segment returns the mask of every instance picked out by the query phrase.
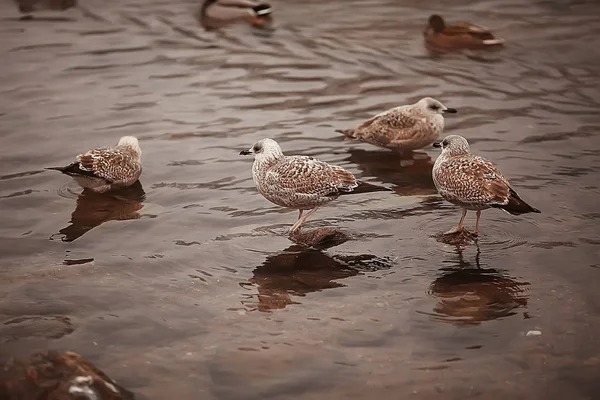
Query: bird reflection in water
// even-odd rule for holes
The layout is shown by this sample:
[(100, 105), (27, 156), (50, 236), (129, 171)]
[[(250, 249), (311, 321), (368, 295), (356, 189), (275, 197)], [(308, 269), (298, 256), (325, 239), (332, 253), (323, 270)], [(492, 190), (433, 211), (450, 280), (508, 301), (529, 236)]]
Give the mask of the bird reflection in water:
[(70, 225), (58, 231), (62, 236), (61, 241), (70, 242), (80, 237), (92, 229), (108, 221), (119, 220), (127, 220), (140, 218), (139, 210), (143, 207), (143, 202), (145, 199), (145, 193), (140, 182), (136, 181), (134, 185), (126, 188), (101, 194), (95, 193), (85, 189), (78, 197), (76, 207), (71, 216)]
[(396, 193), (403, 196), (426, 195), (437, 194), (432, 178), (431, 173), (433, 167), (433, 163), (430, 156), (423, 152), (406, 152), (402, 154), (390, 151), (367, 151), (360, 149), (349, 149), (350, 157), (345, 160), (356, 164), (359, 170), (363, 172), (362, 177), (374, 176), (384, 183), (390, 183), (396, 185), (393, 189)]
[(256, 286), (258, 290), (258, 295), (254, 294), (248, 296), (248, 300), (242, 302), (248, 309), (263, 311), (282, 309), (291, 304), (301, 304), (293, 297), (302, 297), (309, 293), (334, 288), (344, 287), (345, 285), (336, 281), (366, 272), (392, 268), (392, 261), (369, 254), (357, 255), (338, 255), (332, 256), (320, 250), (299, 245), (293, 245), (280, 252), (268, 256), (262, 265), (258, 266), (253, 272), (253, 277), (241, 286)]
[(480, 253), (478, 248), (475, 260), (475, 266), (464, 260), (462, 251), (457, 251), (458, 260), (450, 262), (453, 266), (442, 268), (442, 274), (432, 282), (429, 288), (429, 294), (437, 299), (432, 315), (438, 320), (458, 325), (477, 325), (483, 322), (508, 317), (517, 314), (519, 309), (527, 306), (528, 298), (525, 287), (530, 283), (520, 281), (494, 268), (482, 268), (480, 264)]

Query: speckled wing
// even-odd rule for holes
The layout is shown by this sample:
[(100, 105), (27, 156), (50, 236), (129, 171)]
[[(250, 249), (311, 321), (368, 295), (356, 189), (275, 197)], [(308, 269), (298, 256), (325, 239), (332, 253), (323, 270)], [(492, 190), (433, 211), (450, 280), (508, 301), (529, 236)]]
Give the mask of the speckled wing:
[(87, 152), (87, 153), (78, 155), (77, 159), (79, 163), (80, 169), (91, 172), (95, 175), (112, 183), (124, 182), (133, 183), (138, 178), (141, 171), (141, 165), (135, 160), (133, 155), (125, 149), (119, 148), (99, 148)]
[(489, 161), (481, 157), (475, 156), (469, 157), (455, 157), (443, 163), (436, 169), (435, 174), (436, 185), (441, 195), (449, 201), (472, 204), (490, 205), (504, 205), (508, 203), (511, 189), (507, 180), (498, 169)]
[[(369, 143), (384, 147), (401, 147), (401, 141), (409, 139), (413, 137), (421, 122), (422, 118), (409, 112), (411, 108), (403, 107), (398, 107), (377, 115), (359, 125), (354, 132), (354, 136), (363, 140)], [(395, 142), (399, 142), (396, 146)]]
[(357, 185), (355, 177), (349, 172), (340, 167), (330, 165), (324, 162), (311, 157), (303, 156), (289, 156), (283, 158), (281, 162), (272, 167), (267, 173), (265, 177), (265, 183), (270, 186), (277, 186), (285, 190), (289, 190), (297, 194), (303, 194), (313, 196), (336, 196), (341, 192), (351, 192)]

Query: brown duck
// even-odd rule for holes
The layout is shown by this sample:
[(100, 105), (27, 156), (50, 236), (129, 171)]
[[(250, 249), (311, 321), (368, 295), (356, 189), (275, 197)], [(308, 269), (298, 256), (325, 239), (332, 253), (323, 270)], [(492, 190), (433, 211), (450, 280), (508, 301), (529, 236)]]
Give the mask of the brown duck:
[(505, 43), (504, 39), (496, 38), (487, 28), (467, 22), (457, 22), (453, 24), (446, 24), (444, 20), (441, 16), (434, 14), (429, 17), (428, 24), (423, 33), (427, 45), (439, 48), (468, 48), (473, 49), (494, 46), (500, 46)]

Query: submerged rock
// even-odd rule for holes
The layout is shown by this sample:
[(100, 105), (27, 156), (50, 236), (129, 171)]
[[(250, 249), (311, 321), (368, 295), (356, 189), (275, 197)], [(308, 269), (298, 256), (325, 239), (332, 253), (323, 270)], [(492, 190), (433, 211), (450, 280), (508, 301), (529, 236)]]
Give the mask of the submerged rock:
[(351, 239), (350, 235), (339, 229), (333, 228), (318, 228), (310, 231), (296, 231), (290, 234), (289, 238), (296, 243), (306, 246), (320, 248), (331, 247), (339, 245)]
[(476, 242), (478, 236), (464, 228), (459, 231), (455, 233), (450, 234), (438, 233), (434, 235), (435, 239), (439, 242), (446, 244), (451, 245), (462, 247), (472, 243)]
[(90, 362), (76, 353), (69, 351), (45, 351), (36, 353), (27, 357), (12, 359), (6, 362), (0, 372), (0, 399), (7, 400), (35, 399), (40, 400), (72, 400), (76, 399), (121, 400), (131, 400), (135, 398), (133, 394), (120, 386)]

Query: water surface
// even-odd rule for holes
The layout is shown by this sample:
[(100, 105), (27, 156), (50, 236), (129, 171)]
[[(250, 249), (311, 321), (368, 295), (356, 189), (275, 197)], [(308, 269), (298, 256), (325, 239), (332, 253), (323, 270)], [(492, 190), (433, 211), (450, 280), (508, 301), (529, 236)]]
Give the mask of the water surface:
[[(195, 21), (196, 1), (85, 1), (77, 8), (22, 22), (11, 1), (2, 4), (0, 31), (0, 206), (3, 214), (0, 226), (0, 359), (41, 349), (64, 348), (84, 354), (126, 387), (151, 399), (354, 399), (377, 398), (594, 399), (600, 394), (600, 329), (598, 197), (599, 193), (600, 5), (594, 1), (527, 1), (505, 0), (420, 2), (383, 0), (323, 1), (273, 1), (277, 20), (271, 32), (238, 25), (219, 32), (204, 32)], [(477, 153), (496, 161), (525, 200), (543, 212), (514, 218), (497, 210), (484, 211), (479, 242), (460, 247), (440, 243), (432, 236), (458, 222), (460, 211), (438, 198), (429, 174), (437, 151), (425, 148), (406, 161), (372, 145), (347, 143), (333, 130), (351, 127), (377, 112), (427, 96), (434, 96), (460, 112), (447, 118), (447, 131), (467, 137)], [(348, 231), (355, 239), (322, 251), (295, 245), (284, 235), (298, 214), (270, 204), (256, 192), (251, 177), (251, 160), (237, 154), (265, 136), (279, 141), (287, 154), (308, 154), (349, 169), (364, 181), (389, 186), (394, 191), (343, 197), (314, 214), (306, 228), (336, 226)], [(73, 156), (92, 147), (115, 144), (122, 135), (137, 135), (142, 146), (144, 169), (139, 189), (114, 197), (86, 195), (66, 177), (42, 168), (70, 163)], [(423, 45), (420, 31), (432, 12), (489, 25), (508, 42), (502, 51), (429, 54)]]

